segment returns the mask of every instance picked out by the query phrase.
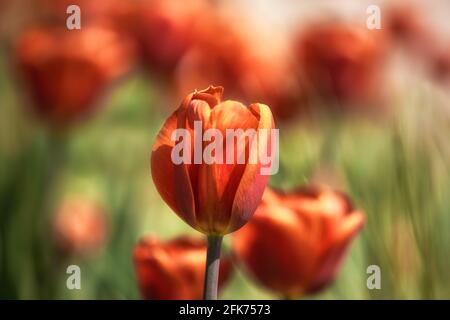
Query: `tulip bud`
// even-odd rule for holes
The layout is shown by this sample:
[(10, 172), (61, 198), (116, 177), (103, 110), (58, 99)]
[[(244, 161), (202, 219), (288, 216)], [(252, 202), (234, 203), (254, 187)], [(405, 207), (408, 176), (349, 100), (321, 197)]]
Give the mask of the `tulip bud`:
[(283, 193), (267, 188), (262, 202), (251, 221), (233, 236), (233, 250), (238, 260), (243, 263), (247, 271), (266, 287), (283, 295), (291, 297), (315, 292), (329, 285), (335, 277), (349, 245), (352, 239), (362, 227), (364, 222), (364, 217), (362, 213), (353, 209), (348, 199), (342, 194), (326, 189), (319, 189), (310, 188), (288, 193)]
[[(177, 300), (200, 299), (202, 298), (205, 258), (206, 260), (206, 243), (198, 239), (186, 237), (181, 237), (165, 243), (162, 243), (153, 237), (144, 237), (136, 246), (134, 250), (134, 261), (137, 278), (142, 295), (144, 299), (167, 300)], [(220, 266), (219, 287), (223, 285), (229, 278), (232, 272), (232, 266), (230, 258), (222, 257)]]
[(72, 199), (63, 201), (57, 210), (53, 222), (53, 232), (56, 245), (63, 254), (72, 254), (83, 255), (93, 253), (101, 248), (105, 241), (107, 233), (107, 221), (105, 213), (96, 203), (82, 199)]
[(178, 109), (167, 119), (157, 137), (151, 154), (151, 173), (157, 189), (164, 200), (186, 223), (204, 234), (221, 236), (239, 229), (251, 218), (261, 199), (268, 178), (266, 169), (272, 170), (276, 156), (277, 138), (271, 111), (265, 104), (253, 104), (247, 107), (236, 101), (220, 101), (223, 87), (212, 87), (189, 94)]

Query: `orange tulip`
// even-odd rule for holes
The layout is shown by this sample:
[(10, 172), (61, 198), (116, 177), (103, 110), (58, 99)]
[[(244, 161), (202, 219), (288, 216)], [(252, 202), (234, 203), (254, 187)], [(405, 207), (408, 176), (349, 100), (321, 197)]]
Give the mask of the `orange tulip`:
[(167, 76), (173, 71), (182, 55), (195, 40), (198, 21), (210, 13), (212, 9), (208, 1), (202, 0), (185, 1), (181, 0), (151, 0), (139, 2), (136, 12), (135, 31), (142, 50), (144, 60), (153, 71), (157, 71)]
[(435, 77), (438, 81), (442, 81), (444, 83), (449, 83), (450, 79), (450, 47), (449, 49), (438, 52), (431, 57), (431, 66), (432, 72)]
[(56, 245), (63, 254), (77, 254), (81, 255), (93, 253), (101, 248), (105, 241), (107, 234), (107, 219), (104, 211), (97, 203), (83, 199), (72, 199), (63, 201), (57, 211), (53, 221), (53, 231)]
[(429, 23), (427, 23), (426, 18), (423, 12), (423, 8), (420, 8), (408, 2), (409, 3), (396, 4), (386, 10), (386, 26), (385, 28), (393, 42), (399, 42), (407, 48), (409, 53), (421, 57), (429, 55), (430, 50), (433, 50), (436, 44), (436, 38)]
[[(261, 199), (268, 177), (260, 171), (267, 165), (258, 154), (264, 153), (274, 155), (275, 142), (271, 135), (266, 139), (247, 139), (246, 137), (230, 140), (229, 131), (266, 130), (272, 131), (274, 124), (270, 109), (265, 105), (256, 103), (247, 107), (236, 101), (221, 101), (223, 87), (211, 87), (204, 90), (194, 92), (188, 95), (177, 110), (167, 119), (158, 135), (152, 151), (151, 160), (151, 173), (157, 189), (164, 200), (186, 223), (204, 234), (221, 236), (239, 229), (251, 218)], [(223, 142), (214, 140), (219, 146), (216, 152), (217, 158), (215, 162), (195, 161), (196, 154), (202, 156), (213, 143), (202, 142), (201, 133), (196, 132), (196, 124), (200, 123), (200, 130), (206, 133), (214, 129), (224, 137)], [(185, 161), (176, 165), (172, 159), (176, 144), (172, 139), (175, 131), (186, 130), (193, 143), (188, 143), (189, 150), (183, 151), (183, 157), (194, 158), (190, 164)], [(245, 145), (245, 151), (237, 145), (242, 146), (242, 141)]]
[(62, 125), (79, 119), (92, 112), (96, 102), (109, 83), (123, 74), (129, 69), (132, 58), (132, 48), (112, 30), (101, 27), (87, 27), (80, 30), (69, 30), (57, 27), (36, 27), (23, 33), (17, 43), (16, 57), (17, 63), (31, 91), (35, 109), (38, 114), (55, 125)]
[(266, 287), (283, 295), (291, 297), (303, 294), (313, 293), (327, 286), (335, 277), (345, 253), (353, 238), (364, 225), (364, 217), (362, 213), (353, 209), (347, 197), (339, 193), (326, 189), (308, 188), (288, 193), (267, 189), (263, 197), (263, 201), (251, 221), (234, 235), (233, 242), (234, 253), (238, 259), (255, 278)]
[(199, 27), (196, 36), (195, 42), (183, 56), (178, 65), (175, 74), (175, 81), (180, 92), (186, 92), (192, 88), (206, 87), (209, 83), (219, 83), (225, 87), (230, 95), (238, 97), (239, 99), (243, 98), (242, 91), (243, 84), (241, 74), (244, 73), (244, 69), (251, 46), (246, 43), (248, 39), (242, 29), (238, 29), (231, 23), (216, 12), (204, 18), (200, 21), (201, 27)]
[[(202, 298), (205, 258), (206, 260), (206, 242), (197, 239), (186, 237), (181, 237), (165, 243), (162, 243), (153, 237), (144, 237), (137, 245), (134, 250), (134, 263), (138, 281), (141, 292), (144, 299), (167, 300), (177, 300), (200, 299)], [(220, 268), (219, 286), (223, 286), (230, 276), (232, 272), (232, 266), (230, 258), (222, 257)]]
[(299, 73), (306, 88), (311, 96), (335, 100), (340, 103), (344, 103), (348, 105), (371, 102), (379, 96), (380, 68), (384, 52), (383, 38), (379, 35), (364, 28), (340, 23), (326, 23), (322, 24), (314, 24), (301, 33), (295, 45), (299, 63)]
[(445, 83), (450, 77), (450, 51), (429, 22), (427, 20), (423, 8), (408, 3), (404, 3), (399, 5), (395, 5), (387, 10), (386, 28), (393, 42), (400, 42), (407, 50), (408, 54), (423, 61), (431, 74), (436, 80)]
[[(288, 51), (275, 35), (261, 33), (248, 26), (244, 26), (241, 21), (236, 22), (216, 12), (205, 17), (200, 21), (195, 41), (189, 48), (180, 60), (174, 74), (176, 85), (179, 92), (186, 92), (192, 88), (204, 87), (211, 83), (217, 83), (226, 87), (229, 94), (245, 103), (249, 103), (255, 100), (264, 101), (270, 105), (276, 119), (285, 120), (298, 112), (298, 107), (301, 103), (302, 94), (296, 76), (292, 72), (293, 60)], [(271, 47), (267, 47), (267, 39), (271, 40)]]

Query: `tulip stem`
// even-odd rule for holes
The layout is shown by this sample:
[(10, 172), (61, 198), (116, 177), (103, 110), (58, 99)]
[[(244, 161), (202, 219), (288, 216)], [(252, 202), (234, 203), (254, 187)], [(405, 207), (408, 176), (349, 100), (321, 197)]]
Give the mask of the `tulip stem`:
[(223, 236), (209, 235), (207, 238), (208, 245), (207, 250), (206, 264), (204, 284), (204, 294), (203, 296), (204, 300), (217, 300), (218, 283), (219, 273), (220, 259), (221, 247)]

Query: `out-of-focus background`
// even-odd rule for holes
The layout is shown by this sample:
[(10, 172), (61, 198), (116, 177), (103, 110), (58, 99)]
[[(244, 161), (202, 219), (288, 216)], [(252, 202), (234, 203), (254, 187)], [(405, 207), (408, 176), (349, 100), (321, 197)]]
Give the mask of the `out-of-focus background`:
[[(352, 246), (334, 285), (308, 299), (450, 298), (450, 22), (448, 0), (416, 1), (308, 1), (294, 0), (210, 1), (142, 0), (128, 1), (98, 0), (92, 1), (0, 0), (0, 298), (17, 299), (55, 298), (60, 299), (135, 299), (140, 297), (133, 269), (132, 250), (139, 238), (150, 233), (167, 240), (182, 234), (198, 235), (172, 212), (158, 194), (150, 177), (149, 158), (155, 136), (165, 119), (189, 92), (211, 84), (224, 86), (226, 99), (270, 104), (280, 131), (280, 172), (269, 180), (272, 186), (287, 188), (313, 183), (325, 184), (346, 192), (357, 207), (365, 212), (368, 222)], [(222, 293), (222, 298), (235, 299), (279, 298), (275, 294), (261, 288), (238, 268)], [(82, 290), (66, 289), (66, 267), (71, 264), (79, 265), (82, 271)], [(382, 273), (382, 289), (370, 291), (366, 285), (368, 265), (379, 265)], [(66, 7), (76, 3), (81, 9), (81, 30), (68, 30)], [(382, 29), (367, 29), (368, 5), (379, 5)], [(89, 212), (99, 213), (97, 220), (89, 221)], [(71, 211), (82, 212), (79, 217), (71, 218)], [(230, 239), (225, 239), (225, 251), (230, 248)]]

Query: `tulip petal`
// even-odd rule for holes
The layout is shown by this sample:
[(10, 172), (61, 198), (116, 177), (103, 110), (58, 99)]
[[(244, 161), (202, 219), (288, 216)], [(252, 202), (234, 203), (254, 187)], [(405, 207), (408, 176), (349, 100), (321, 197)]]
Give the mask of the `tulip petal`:
[(195, 227), (195, 211), (194, 198), (188, 172), (184, 164), (178, 165), (174, 165), (171, 155), (172, 150), (174, 146), (174, 141), (171, 141), (172, 132), (177, 129), (179, 113), (185, 111), (181, 109), (174, 112), (165, 122), (157, 137), (152, 150), (151, 159), (151, 173), (156, 187), (161, 196), (170, 207), (176, 213), (191, 226)]
[[(239, 184), (234, 195), (231, 218), (227, 229), (227, 233), (237, 230), (245, 224), (251, 217), (261, 201), (269, 176), (260, 174), (261, 164), (258, 158), (258, 162), (255, 164), (247, 163), (245, 170), (240, 179)], [(274, 128), (274, 123), (272, 114), (269, 107), (263, 104), (252, 104), (249, 107), (253, 114), (257, 115), (259, 122), (257, 129), (270, 129)], [(268, 148), (270, 151), (272, 141), (269, 139), (267, 145), (257, 145), (250, 153), (257, 153), (257, 157), (259, 157), (259, 148)]]
[(311, 255), (314, 250), (314, 244), (309, 237), (308, 230), (295, 212), (285, 207), (276, 205), (277, 206), (263, 206), (259, 208), (250, 222), (234, 234), (233, 248), (239, 259), (245, 262), (246, 268), (262, 283), (273, 290), (277, 290), (286, 294), (297, 294), (305, 290), (305, 285), (312, 274), (315, 260)]
[(197, 91), (193, 94), (192, 99), (197, 99), (202, 100), (208, 103), (211, 108), (212, 108), (220, 103), (222, 94), (223, 94), (224, 88), (220, 86), (214, 87), (216, 86), (209, 86), (206, 90)]
[(238, 164), (237, 144), (234, 141), (234, 153), (233, 162), (229, 164), (226, 163), (226, 156), (230, 149), (227, 143), (226, 130), (230, 129), (234, 130), (239, 129), (256, 129), (258, 124), (257, 119), (253, 113), (246, 107), (238, 102), (230, 101), (226, 101), (214, 107), (211, 113), (209, 125), (211, 129), (217, 129), (222, 133), (223, 139), (223, 163), (208, 164), (204, 163), (199, 166), (198, 212), (198, 216), (204, 216), (204, 218), (198, 220), (204, 220), (209, 222), (208, 232), (223, 232), (227, 227), (230, 221), (232, 204), (237, 187), (245, 169), (245, 164)]
[(352, 212), (343, 219), (335, 228), (338, 228), (332, 240), (330, 239), (328, 247), (324, 248), (323, 252), (317, 262), (316, 274), (314, 278), (315, 282), (311, 284), (311, 293), (319, 290), (324, 286), (330, 283), (335, 277), (338, 270), (353, 239), (360, 230), (364, 224), (365, 218), (362, 212), (356, 211), (357, 212)]

